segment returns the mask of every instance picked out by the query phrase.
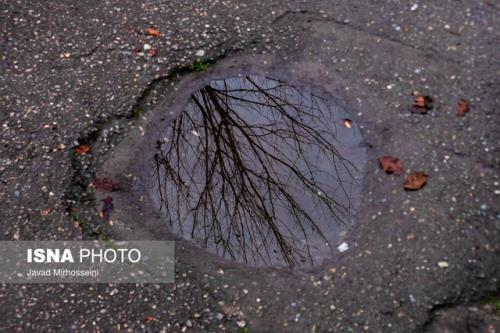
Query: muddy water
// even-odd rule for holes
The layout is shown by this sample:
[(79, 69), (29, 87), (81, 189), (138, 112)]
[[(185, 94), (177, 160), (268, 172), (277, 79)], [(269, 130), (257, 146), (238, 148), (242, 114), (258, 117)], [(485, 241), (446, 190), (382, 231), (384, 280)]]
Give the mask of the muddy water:
[(323, 258), (334, 255), (336, 248), (353, 222), (360, 200), (366, 151), (361, 133), (356, 123), (351, 121), (347, 112), (334, 102), (282, 81), (259, 76), (244, 76), (212, 81), (193, 95), (184, 111), (161, 136), (158, 146), (157, 171), (158, 196), (167, 222), (174, 232), (219, 256), (253, 266), (312, 266), (321, 262)]

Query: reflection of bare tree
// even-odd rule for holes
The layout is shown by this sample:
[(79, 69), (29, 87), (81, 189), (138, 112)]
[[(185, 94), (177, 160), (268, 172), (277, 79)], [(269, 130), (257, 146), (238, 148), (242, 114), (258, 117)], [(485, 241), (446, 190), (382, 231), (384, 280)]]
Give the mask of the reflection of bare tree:
[(326, 223), (317, 223), (320, 216), (329, 223), (344, 223), (349, 216), (349, 188), (354, 178), (350, 172), (354, 169), (335, 147), (335, 131), (327, 125), (332, 112), (323, 100), (311, 94), (303, 94), (294, 87), (279, 81), (254, 77), (213, 81), (194, 95), (185, 111), (168, 129), (167, 142), (159, 143), (157, 158), (157, 175), (162, 203), (166, 208), (166, 214), (177, 230), (216, 248), (219, 253), (248, 262), (268, 262), (276, 256), (291, 266), (304, 261), (312, 262), (309, 239), (313, 234), (324, 243), (328, 241), (322, 230)]

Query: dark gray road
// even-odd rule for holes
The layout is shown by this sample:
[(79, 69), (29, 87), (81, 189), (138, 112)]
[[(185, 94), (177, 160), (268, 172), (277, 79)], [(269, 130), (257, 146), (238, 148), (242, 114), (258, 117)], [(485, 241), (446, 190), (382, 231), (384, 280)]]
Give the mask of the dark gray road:
[[(77, 239), (119, 235), (98, 219), (92, 188), (87, 187), (92, 176), (106, 169), (105, 163), (123, 139), (148, 125), (164, 99), (172, 98), (173, 88), (188, 80), (249, 66), (255, 71), (270, 71), (333, 95), (351, 111), (371, 147), (363, 207), (347, 240), (350, 249), (312, 273), (273, 269), (257, 270), (220, 262), (187, 244), (179, 242), (176, 285), (0, 285), (0, 332), (92, 331), (237, 332), (245, 325), (249, 332), (478, 332), (499, 332), (498, 304), (500, 224), (500, 117), (498, 113), (500, 93), (500, 5), (495, 1), (248, 1), (19, 1), (2, 1), (0, 5), (1, 46), (0, 173), (0, 234), (3, 240)], [(399, 156), (408, 171), (427, 171), (430, 182), (419, 192), (403, 192), (402, 177), (385, 175), (378, 167), (376, 159), (380, 155)], [(435, 108), (424, 116), (408, 113), (415, 91), (435, 97)], [(137, 224), (134, 235), (147, 236), (153, 226), (140, 226), (150, 212), (135, 215), (125, 214), (117, 197), (116, 215)], [(461, 97), (471, 101), (471, 110), (464, 118), (456, 117), (456, 103)], [(206, 72), (193, 74), (189, 67), (199, 59), (214, 62)], [(91, 154), (76, 157), (72, 148), (86, 141), (92, 146)], [(137, 51), (147, 44), (157, 52), (153, 57)], [(162, 33), (157, 38), (143, 33), (151, 26)]]

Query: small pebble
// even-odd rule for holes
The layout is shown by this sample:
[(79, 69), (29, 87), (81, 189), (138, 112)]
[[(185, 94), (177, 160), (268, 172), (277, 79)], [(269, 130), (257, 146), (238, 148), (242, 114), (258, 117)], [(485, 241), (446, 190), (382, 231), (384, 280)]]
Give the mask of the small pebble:
[(344, 252), (348, 250), (349, 248), (347, 243), (345, 242), (344, 242), (338, 246), (339, 253), (340, 252)]
[(438, 266), (441, 268), (448, 268), (449, 266), (448, 262), (444, 261), (440, 261), (439, 263), (438, 261)]

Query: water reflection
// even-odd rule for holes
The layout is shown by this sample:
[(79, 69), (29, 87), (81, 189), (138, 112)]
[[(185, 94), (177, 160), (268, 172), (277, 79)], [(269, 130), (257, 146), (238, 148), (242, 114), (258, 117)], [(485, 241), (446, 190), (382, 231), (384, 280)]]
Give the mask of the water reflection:
[(324, 99), (281, 81), (257, 76), (248, 76), (212, 81), (192, 96), (184, 112), (173, 122), (164, 135), (168, 139), (158, 143), (157, 164), (157, 179), (162, 207), (173, 231), (221, 256), (252, 265), (270, 265), (311, 266), (329, 253), (350, 221), (353, 212), (359, 202), (361, 173), (360, 167), (364, 162), (364, 149), (361, 135), (357, 126), (344, 127), (343, 123), (347, 116), (341, 108)]

